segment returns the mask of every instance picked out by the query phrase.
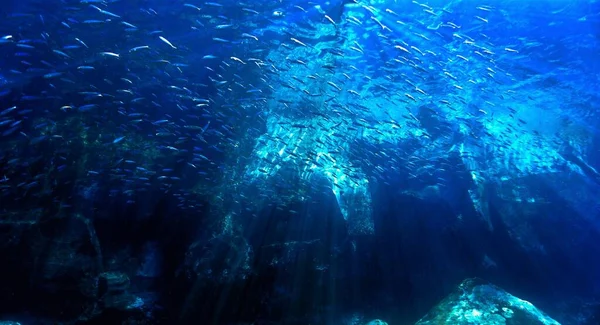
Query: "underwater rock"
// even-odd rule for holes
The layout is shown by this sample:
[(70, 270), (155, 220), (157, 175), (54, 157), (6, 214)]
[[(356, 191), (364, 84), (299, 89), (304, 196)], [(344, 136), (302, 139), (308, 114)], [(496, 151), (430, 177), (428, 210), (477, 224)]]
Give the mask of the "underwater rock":
[(226, 283), (235, 281), (245, 279), (250, 269), (250, 262), (252, 258), (252, 250), (245, 239), (240, 236), (222, 235), (213, 237), (207, 241), (199, 241), (191, 245), (186, 255), (184, 267), (188, 276), (195, 278), (215, 281), (219, 283)]
[(138, 270), (136, 274), (137, 276), (153, 278), (161, 276), (161, 270), (160, 268), (163, 262), (163, 256), (161, 255), (159, 243), (155, 242), (149, 242), (144, 245), (143, 251), (144, 249), (142, 260)]
[(367, 325), (388, 325), (388, 323), (378, 319), (376, 319), (371, 321), (367, 323), (365, 324)]
[(458, 286), (457, 290), (445, 298), (424, 317), (415, 324), (418, 325), (431, 325), (450, 324), (455, 325), (468, 324), (509, 325), (524, 324), (559, 325), (559, 323), (538, 309), (530, 302), (517, 298), (498, 287), (479, 279), (466, 279)]
[[(21, 240), (27, 243), (27, 256), (21, 257), (31, 261), (31, 268), (27, 270), (31, 287), (29, 294), (35, 297), (36, 301), (31, 303), (36, 305), (35, 311), (52, 315), (60, 309), (59, 318), (66, 319), (78, 318), (85, 311), (94, 307), (95, 289), (94, 280), (102, 269), (101, 253), (92, 223), (80, 214), (62, 216), (45, 220), (31, 228)], [(58, 295), (62, 299), (55, 299)]]
[(433, 202), (438, 202), (442, 199), (442, 195), (439, 186), (435, 185), (429, 185), (417, 190), (414, 189), (402, 191), (402, 195), (411, 196), (420, 199), (424, 201)]
[[(600, 261), (587, 257), (600, 255), (600, 246), (597, 239), (600, 233), (597, 221), (599, 214), (597, 206), (598, 189), (595, 189), (593, 183), (579, 176), (565, 173), (564, 175), (539, 175), (505, 180), (490, 191), (490, 214), (495, 230), (490, 236), (493, 249), (487, 252), (490, 258), (494, 260), (503, 273), (522, 279), (521, 289), (532, 291), (541, 296), (549, 296), (559, 292), (563, 295), (580, 296), (584, 299), (596, 297), (599, 283), (596, 275), (600, 272)], [(544, 276), (540, 277), (537, 270), (544, 270)], [(572, 186), (563, 186), (568, 183)]]
[(109, 323), (116, 319), (123, 320), (123, 324), (150, 324), (152, 320), (152, 307), (142, 298), (131, 293), (131, 283), (128, 275), (121, 272), (103, 272), (98, 276), (97, 285), (97, 298), (98, 304), (91, 310), (79, 317), (78, 321), (84, 323)]
[(126, 274), (117, 272), (106, 272), (101, 274), (100, 275), (98, 281), (98, 294), (105, 308), (111, 308), (121, 310), (126, 310), (135, 308), (138, 299), (129, 293), (130, 283), (130, 279)]

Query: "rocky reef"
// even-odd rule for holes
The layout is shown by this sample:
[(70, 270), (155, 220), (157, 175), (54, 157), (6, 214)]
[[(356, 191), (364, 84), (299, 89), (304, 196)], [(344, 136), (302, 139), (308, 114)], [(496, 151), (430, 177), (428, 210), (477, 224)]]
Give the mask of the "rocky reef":
[(429, 325), (452, 324), (460, 325), (473, 324), (500, 325), (522, 324), (541, 325), (559, 325), (559, 323), (541, 311), (529, 302), (518, 298), (493, 285), (479, 279), (467, 279), (460, 284), (455, 292), (448, 296), (414, 325)]

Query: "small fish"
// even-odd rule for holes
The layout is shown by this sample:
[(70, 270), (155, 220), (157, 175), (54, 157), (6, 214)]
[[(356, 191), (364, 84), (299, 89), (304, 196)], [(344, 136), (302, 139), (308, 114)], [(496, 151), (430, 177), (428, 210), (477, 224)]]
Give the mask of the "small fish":
[(187, 3), (186, 3), (182, 6), (198, 10), (198, 11), (202, 11), (200, 10), (202, 9), (194, 5)]
[(49, 73), (44, 75), (43, 77), (46, 79), (49, 79), (58, 77), (62, 75), (64, 73), (60, 72), (52, 72), (54, 73)]
[(256, 40), (257, 42), (258, 40), (259, 39), (255, 36), (247, 33), (243, 33), (241, 36), (245, 38), (252, 38)]
[(259, 12), (251, 9), (246, 8), (242, 8), (242, 11), (254, 14), (259, 14)]
[(135, 52), (139, 50), (146, 49), (150, 49), (150, 47), (148, 46), (137, 46), (139, 47), (135, 47), (129, 50), (129, 52)]
[(292, 41), (302, 46), (307, 47), (307, 45), (295, 38), (291, 38)]
[(159, 39), (171, 47), (171, 48), (176, 49), (178, 48), (176, 47), (172, 44), (172, 43), (162, 36), (159, 36)]
[(332, 24), (335, 26), (337, 26), (333, 19), (327, 15), (323, 16)]
[(101, 24), (105, 23), (105, 21), (99, 20), (84, 20), (83, 23), (86, 24)]
[(6, 115), (11, 112), (17, 109), (17, 106), (13, 106), (11, 107), (6, 109), (1, 112), (0, 111), (0, 116), (2, 116)]
[(125, 21), (122, 21), (121, 23), (126, 26), (133, 29), (137, 29), (137, 27), (136, 26)]
[(122, 141), (125, 137), (126, 136), (123, 136), (119, 137), (115, 139), (114, 139), (112, 143), (115, 144), (116, 144)]
[(90, 7), (91, 7), (98, 10), (100, 13), (116, 18), (121, 18), (120, 16), (110, 12), (104, 10), (94, 5), (90, 5)]
[(488, 20), (479, 16), (476, 16), (474, 17), (481, 21), (486, 23), (490, 22)]
[(120, 55), (116, 53), (110, 52), (100, 52), (99, 55), (104, 56), (108, 56), (118, 58), (120, 57)]
[(9, 120), (0, 121), (0, 126), (1, 126), (7, 125), (13, 122), (14, 121), (13, 119), (9, 119)]
[(57, 54), (66, 58), (70, 58), (70, 56), (63, 52), (59, 50), (53, 50), (53, 52)]
[(240, 59), (236, 57), (232, 57), (234, 56), (230, 57), (231, 59), (235, 61), (240, 62), (240, 63), (245, 65), (246, 63)]

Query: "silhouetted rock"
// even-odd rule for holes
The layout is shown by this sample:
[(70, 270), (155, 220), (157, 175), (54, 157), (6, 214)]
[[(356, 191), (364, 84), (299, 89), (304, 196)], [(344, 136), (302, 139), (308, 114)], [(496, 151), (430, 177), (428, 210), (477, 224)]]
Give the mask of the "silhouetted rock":
[(139, 298), (129, 293), (130, 281), (128, 276), (124, 273), (112, 272), (106, 272), (101, 274), (100, 274), (98, 282), (98, 294), (105, 308), (113, 308), (119, 310), (126, 310), (135, 309), (143, 306), (143, 301)]

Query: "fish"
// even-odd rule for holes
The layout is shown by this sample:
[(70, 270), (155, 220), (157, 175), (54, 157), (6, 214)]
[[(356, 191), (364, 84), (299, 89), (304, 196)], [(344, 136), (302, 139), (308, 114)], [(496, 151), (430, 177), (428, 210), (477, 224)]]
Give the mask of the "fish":
[(130, 49), (129, 52), (134, 52), (144, 49), (150, 49), (150, 47), (146, 45), (142, 45), (144, 46), (138, 46)]
[(109, 57), (120, 58), (120, 55), (116, 53), (104, 51), (105, 52), (99, 52), (98, 54), (101, 56)]
[(162, 36), (159, 36), (159, 39), (171, 47), (171, 48), (176, 49), (177, 49), (172, 43)]
[(182, 6), (194, 9), (198, 11), (202, 11), (200, 10), (202, 9), (192, 4), (186, 3)]
[(102, 9), (94, 5), (90, 5), (90, 7), (97, 10), (101, 13), (105, 15), (107, 15), (111, 17), (117, 18), (121, 18), (121, 16), (115, 14), (108, 11)]
[[(522, 193), (522, 189), (504, 188), (515, 179), (535, 179), (563, 173), (599, 182), (587, 149), (597, 130), (597, 68), (589, 55), (598, 45), (589, 29), (598, 18), (587, 12), (577, 16), (574, 7), (547, 8), (552, 20), (531, 13), (534, 7), (478, 4), (384, 1), (263, 2), (243, 1), (136, 2), (96, 0), (50, 1), (40, 6), (24, 3), (19, 13), (10, 5), (2, 19), (0, 86), (0, 180), (1, 214), (17, 205), (37, 205), (48, 211), (68, 206), (73, 215), (109, 215), (97, 199), (106, 194), (130, 208), (144, 208), (143, 197), (156, 198), (192, 215), (208, 210), (229, 215), (241, 234), (251, 213), (275, 210), (302, 218), (304, 210), (294, 208), (320, 195), (332, 201), (345, 223), (363, 219), (358, 211), (373, 211), (374, 189), (415, 196), (425, 187), (438, 194), (453, 189), (472, 205), (466, 210), (485, 215), (487, 188), (500, 188), (505, 193)], [(542, 27), (532, 33), (524, 17)], [(211, 209), (199, 208), (202, 202), (211, 202)], [(362, 202), (361, 210), (351, 203)]]
[(124, 139), (125, 139), (125, 136), (120, 136), (122, 137), (115, 138), (112, 143), (115, 144), (119, 143), (120, 142)]

